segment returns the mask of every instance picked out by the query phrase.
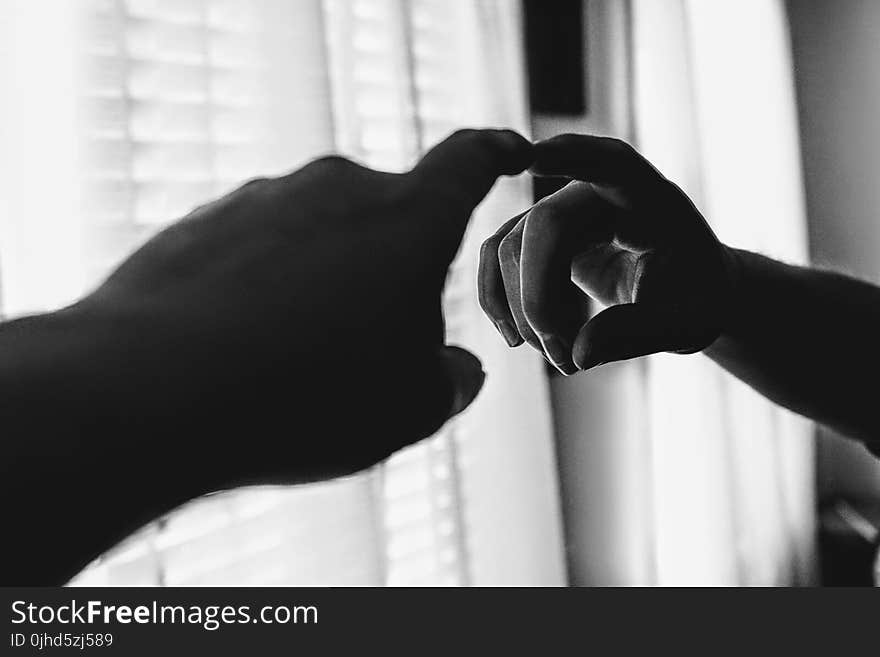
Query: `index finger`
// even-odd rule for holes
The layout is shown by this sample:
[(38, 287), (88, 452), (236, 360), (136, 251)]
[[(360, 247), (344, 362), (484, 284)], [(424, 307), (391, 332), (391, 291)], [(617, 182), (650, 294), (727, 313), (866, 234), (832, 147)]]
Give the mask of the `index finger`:
[(423, 180), (426, 188), (442, 194), (448, 198), (460, 198), (468, 211), (473, 210), (483, 199), (500, 176), (518, 174), (527, 169), (533, 160), (533, 145), (513, 130), (477, 129), (466, 129), (457, 131), (429, 151), (413, 169), (411, 173)]
[(563, 176), (618, 189), (634, 191), (664, 179), (658, 170), (626, 142), (613, 138), (589, 135), (563, 134), (534, 144), (535, 161), (531, 168), (532, 174), (548, 176)]

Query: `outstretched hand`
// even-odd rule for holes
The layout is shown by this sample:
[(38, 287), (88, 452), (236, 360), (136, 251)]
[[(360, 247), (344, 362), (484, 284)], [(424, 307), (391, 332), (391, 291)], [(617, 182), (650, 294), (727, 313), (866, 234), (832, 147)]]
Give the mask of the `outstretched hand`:
[[(481, 306), (511, 347), (526, 342), (542, 353), (565, 375), (606, 363), (662, 352), (690, 353), (706, 348), (719, 336), (730, 308), (736, 270), (734, 255), (720, 243), (688, 197), (625, 142), (610, 138), (578, 135), (563, 135), (534, 144), (533, 174), (573, 178), (572, 182), (506, 223), (482, 245), (479, 284)], [(607, 308), (588, 321), (578, 297), (584, 293)]]
[(67, 312), (95, 327), (106, 327), (108, 337), (96, 362), (121, 415), (161, 422), (163, 431), (151, 431), (142, 453), (173, 453), (183, 472), (205, 490), (252, 482), (296, 482), (331, 477), (361, 469), (430, 434), (472, 401), (484, 381), (479, 359), (464, 350), (445, 346), (440, 295), (471, 213), (501, 174), (518, 174), (532, 163), (532, 144), (514, 132), (501, 130), (464, 130), (436, 146), (411, 171), (401, 174), (378, 172), (339, 157), (323, 158), (281, 178), (255, 180), (194, 212), (162, 232), (129, 258), (101, 287)]
[(445, 345), (440, 293), (471, 213), (500, 175), (521, 173), (532, 163), (533, 146), (514, 132), (498, 130), (461, 130), (429, 152), (411, 171), (402, 174), (380, 173), (339, 157), (322, 158), (284, 177), (256, 180), (190, 213), (143, 245), (92, 293), (65, 309), (0, 323), (0, 423), (3, 427), (2, 494), (20, 502), (5, 509), (7, 533), (0, 576), (5, 584), (59, 584), (109, 547), (149, 521), (199, 495), (243, 485), (314, 481), (354, 473), (431, 434), (474, 399), (485, 377), (478, 359), (467, 351)]

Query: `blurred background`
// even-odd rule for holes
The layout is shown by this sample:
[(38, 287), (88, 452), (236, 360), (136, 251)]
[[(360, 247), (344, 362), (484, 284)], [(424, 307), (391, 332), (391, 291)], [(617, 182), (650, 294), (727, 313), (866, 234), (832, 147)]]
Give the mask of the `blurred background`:
[[(340, 152), (378, 169), (403, 170), (457, 126), (506, 126), (538, 139), (562, 132), (590, 132), (626, 138), (689, 193), (724, 242), (793, 262), (814, 262), (880, 281), (880, 133), (873, 124), (880, 111), (880, 4), (869, 0), (741, 0), (733, 4), (696, 0), (111, 0), (0, 0), (0, 309), (6, 318), (58, 308), (93, 286), (139, 243), (195, 206), (255, 176), (282, 173), (329, 152)], [(508, 350), (477, 306), (474, 281), (478, 246), (498, 225), (559, 184), (522, 178), (502, 181), (478, 210), (448, 281), (445, 300), (448, 340), (479, 353), (490, 376), (478, 402), (436, 436), (355, 477), (311, 486), (250, 488), (201, 498), (142, 529), (81, 573), (73, 584), (496, 585), (870, 585), (880, 519), (880, 466), (863, 448), (771, 405), (702, 357), (660, 356), (605, 366), (584, 376), (557, 378), (532, 351)]]

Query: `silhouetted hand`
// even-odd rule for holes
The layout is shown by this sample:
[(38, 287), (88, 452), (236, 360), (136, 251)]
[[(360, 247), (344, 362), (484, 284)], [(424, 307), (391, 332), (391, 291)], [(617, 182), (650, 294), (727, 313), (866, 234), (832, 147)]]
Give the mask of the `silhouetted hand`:
[[(720, 334), (731, 302), (736, 268), (734, 253), (720, 243), (688, 197), (626, 143), (607, 137), (563, 135), (535, 144), (534, 174), (569, 177), (576, 180), (502, 226), (482, 247), (479, 280), (481, 306), (511, 346), (529, 342), (566, 375), (604, 363), (661, 352), (691, 353), (708, 347)], [(577, 296), (582, 293), (609, 307), (587, 322)]]
[[(338, 157), (323, 158), (281, 178), (256, 180), (194, 212), (156, 236), (121, 265), (100, 288), (65, 313), (90, 326), (97, 350), (93, 366), (107, 386), (120, 430), (114, 437), (148, 461), (165, 459), (161, 472), (191, 477), (193, 493), (244, 483), (308, 481), (349, 473), (375, 463), (397, 449), (429, 435), (473, 400), (484, 380), (479, 360), (464, 350), (445, 346), (440, 297), (449, 265), (457, 251), (470, 214), (501, 174), (518, 174), (532, 163), (532, 145), (513, 131), (460, 131), (430, 151), (412, 171), (404, 174), (379, 173)], [(142, 424), (149, 435), (131, 438)]]

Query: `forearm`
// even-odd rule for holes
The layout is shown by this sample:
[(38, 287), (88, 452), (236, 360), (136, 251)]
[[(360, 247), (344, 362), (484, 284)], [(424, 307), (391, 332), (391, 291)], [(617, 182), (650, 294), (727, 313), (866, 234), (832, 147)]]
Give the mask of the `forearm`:
[(876, 409), (876, 387), (872, 385), (880, 359), (880, 288), (836, 273), (787, 265), (753, 253), (735, 250), (732, 254), (738, 271), (738, 284), (723, 334), (705, 353), (733, 374), (778, 404), (837, 429), (850, 436), (872, 444), (875, 451), (880, 447), (880, 417)]
[(151, 471), (155, 459), (145, 448), (144, 425), (114, 395), (101, 376), (101, 331), (84, 330), (79, 319), (73, 322), (63, 313), (21, 319), (0, 325), (0, 467), (5, 529), (0, 570), (0, 584), (62, 584), (93, 558), (139, 526), (184, 500), (182, 492), (168, 488), (165, 473)]

